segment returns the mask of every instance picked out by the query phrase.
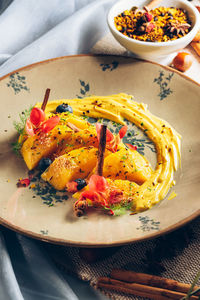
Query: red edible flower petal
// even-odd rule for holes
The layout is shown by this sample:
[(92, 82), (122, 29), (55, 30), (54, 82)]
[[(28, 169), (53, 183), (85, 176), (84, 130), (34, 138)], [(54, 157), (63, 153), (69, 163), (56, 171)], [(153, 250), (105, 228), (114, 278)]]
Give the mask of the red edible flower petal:
[(87, 190), (83, 192), (82, 192), (78, 201), (80, 201), (84, 199), (88, 199), (92, 201), (98, 201), (99, 198), (97, 193), (93, 191)]
[[(126, 125), (122, 127), (117, 135), (115, 137), (109, 129), (107, 129), (106, 144), (106, 148), (111, 151), (114, 152), (116, 152), (118, 148), (118, 144), (122, 141), (121, 140), (125, 135), (127, 131), (127, 127)], [(100, 133), (101, 125), (100, 123), (96, 123), (97, 138), (99, 141), (100, 137)]]
[(126, 145), (129, 149), (133, 150), (137, 150), (137, 146), (135, 146), (131, 144), (126, 143)]
[(118, 134), (119, 134), (120, 139), (122, 139), (125, 135), (127, 131), (128, 127), (126, 125), (124, 126), (120, 129)]
[(39, 108), (35, 107), (31, 110), (30, 117), (30, 119), (31, 123), (37, 127), (45, 120), (45, 114), (43, 110)]
[(107, 128), (106, 135), (107, 133), (106, 138), (106, 142), (109, 142), (113, 140), (114, 136), (111, 131)]
[[(114, 136), (108, 128), (107, 127), (106, 136), (106, 142), (109, 142), (114, 139)], [(100, 139), (100, 135), (101, 125), (103, 124), (97, 123), (96, 122), (96, 127), (97, 137), (98, 141)]]
[(53, 129), (58, 124), (60, 120), (60, 117), (56, 116), (54, 116), (50, 118), (43, 123), (41, 127), (42, 132), (47, 133)]
[(101, 192), (101, 193), (106, 191), (107, 187), (108, 189), (108, 184), (106, 180), (103, 176), (95, 175), (95, 174), (90, 177), (88, 186), (90, 191)]
[(32, 122), (31, 122), (29, 117), (26, 121), (25, 128), (26, 133), (31, 136), (34, 136), (35, 132), (34, 134), (34, 130)]

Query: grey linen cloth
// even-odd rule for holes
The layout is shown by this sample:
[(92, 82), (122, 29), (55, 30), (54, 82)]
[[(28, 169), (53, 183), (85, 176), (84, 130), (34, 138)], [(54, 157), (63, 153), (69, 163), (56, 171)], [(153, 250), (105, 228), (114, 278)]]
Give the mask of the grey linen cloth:
[[(22, 236), (2, 227), (0, 234), (0, 300), (27, 300), (67, 299), (74, 300), (78, 298), (67, 283), (69, 273), (89, 282), (95, 287), (98, 276), (108, 275), (113, 267), (153, 273), (190, 283), (199, 269), (200, 265), (200, 219), (198, 218), (190, 224), (179, 230), (166, 236), (153, 240), (112, 249), (93, 250), (99, 259), (95, 262), (89, 263), (85, 260), (80, 249), (76, 248), (58, 246), (42, 243)], [(94, 52), (102, 52), (108, 54), (114, 54), (131, 55), (118, 45), (114, 45), (115, 53), (109, 43), (109, 37), (97, 43), (100, 39), (108, 33), (106, 22), (106, 13), (115, 0), (17, 0), (1, 0), (0, 5), (0, 77), (20, 67), (43, 60), (59, 56), (83, 53)], [(137, 297), (106, 291), (106, 295), (114, 299), (138, 299)]]

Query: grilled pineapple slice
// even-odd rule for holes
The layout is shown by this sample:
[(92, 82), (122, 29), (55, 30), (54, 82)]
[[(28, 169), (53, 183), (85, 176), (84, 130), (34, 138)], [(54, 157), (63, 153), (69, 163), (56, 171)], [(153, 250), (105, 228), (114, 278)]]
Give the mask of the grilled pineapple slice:
[(64, 140), (60, 140), (62, 141), (60, 142), (58, 148), (54, 154), (53, 153), (54, 158), (55, 158), (62, 155), (67, 153), (75, 149), (88, 146), (98, 147), (98, 142), (95, 128), (91, 126), (91, 128), (85, 129), (78, 132), (75, 132), (73, 133)]
[(138, 184), (134, 182), (130, 182), (129, 180), (121, 180), (123, 179), (112, 180), (108, 178), (106, 179), (110, 186), (113, 186), (117, 188), (123, 192), (125, 200), (132, 196), (139, 190), (139, 186)]
[(120, 150), (107, 156), (104, 161), (103, 174), (104, 177), (114, 179), (121, 179), (128, 180), (134, 182), (135, 182), (140, 185), (144, 183), (147, 179), (149, 179), (152, 173), (152, 169), (147, 159), (145, 158), (135, 150), (125, 149), (127, 148), (121, 148)]
[[(88, 136), (88, 132), (91, 128), (93, 134), (95, 128), (86, 122), (86, 121), (72, 115), (71, 114), (67, 115), (64, 113), (60, 114), (61, 120), (59, 124), (52, 130), (48, 133), (38, 132), (36, 135), (28, 137), (24, 142), (21, 149), (21, 153), (27, 166), (30, 170), (36, 167), (40, 160), (44, 157), (49, 156), (56, 151), (60, 149), (67, 148), (65, 153), (75, 148), (81, 147), (87, 140)], [(81, 132), (74, 133), (66, 124), (69, 122), (80, 128), (84, 130), (88, 129), (86, 138)], [(95, 138), (89, 140), (89, 142), (95, 146), (97, 144), (94, 142)], [(67, 143), (68, 147), (64, 147)], [(72, 148), (71, 145), (75, 145)], [(73, 141), (73, 144), (70, 143)], [(81, 136), (79, 139), (79, 135)], [(83, 143), (79, 142), (82, 141)]]
[(47, 157), (57, 149), (58, 145), (61, 141), (64, 137), (64, 139), (70, 136), (72, 131), (71, 129), (61, 126), (56, 126), (50, 133), (46, 134), (45, 135), (42, 131), (33, 136), (30, 136), (23, 144), (21, 149), (21, 153), (27, 166), (30, 170), (36, 167), (39, 162), (43, 157)]
[(42, 179), (49, 182), (55, 189), (59, 190), (63, 190), (68, 182), (72, 181), (79, 178), (86, 178), (91, 171), (95, 166), (97, 162), (98, 149), (94, 147), (83, 147), (78, 149), (73, 150), (68, 153), (58, 157), (54, 161), (49, 167), (42, 175)]

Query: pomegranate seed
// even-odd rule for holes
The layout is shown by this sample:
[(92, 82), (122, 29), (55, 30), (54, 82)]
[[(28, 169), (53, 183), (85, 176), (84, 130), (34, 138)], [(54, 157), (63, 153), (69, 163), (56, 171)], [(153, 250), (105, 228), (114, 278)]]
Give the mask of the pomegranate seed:
[(126, 143), (126, 145), (129, 149), (133, 150), (137, 150), (137, 146), (135, 146), (131, 144)]

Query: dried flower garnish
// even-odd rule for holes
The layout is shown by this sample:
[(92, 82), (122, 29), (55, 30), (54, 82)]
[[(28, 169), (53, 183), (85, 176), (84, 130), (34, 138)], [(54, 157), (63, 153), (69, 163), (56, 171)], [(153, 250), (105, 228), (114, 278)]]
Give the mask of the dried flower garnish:
[(185, 35), (190, 31), (191, 27), (187, 12), (184, 9), (172, 7), (158, 7), (149, 11), (145, 6), (143, 10), (134, 8), (130, 10), (126, 10), (114, 18), (114, 22), (117, 30), (121, 32), (125, 36), (141, 41), (154, 42), (165, 42), (177, 39)]
[[(80, 210), (82, 210), (82, 215), (88, 207), (103, 208), (107, 210), (109, 214), (114, 215), (114, 211), (109, 207), (114, 204), (119, 203), (122, 201), (123, 197), (123, 192), (117, 188), (111, 187), (103, 176), (95, 175), (95, 174), (90, 177), (88, 185), (88, 190), (83, 191), (80, 196), (79, 200), (74, 204), (74, 209), (77, 216), (77, 210), (78, 212), (78, 217), (80, 213)], [(84, 203), (84, 206), (80, 208), (80, 203)]]
[(190, 24), (186, 23), (180, 23), (177, 21), (175, 22), (169, 22), (166, 26), (166, 31), (167, 33), (171, 33), (177, 35), (181, 34), (184, 35), (185, 35), (188, 30), (191, 26)]
[(27, 178), (22, 179), (20, 178), (17, 183), (17, 187), (25, 187), (29, 186), (30, 182), (30, 180), (31, 179)]

